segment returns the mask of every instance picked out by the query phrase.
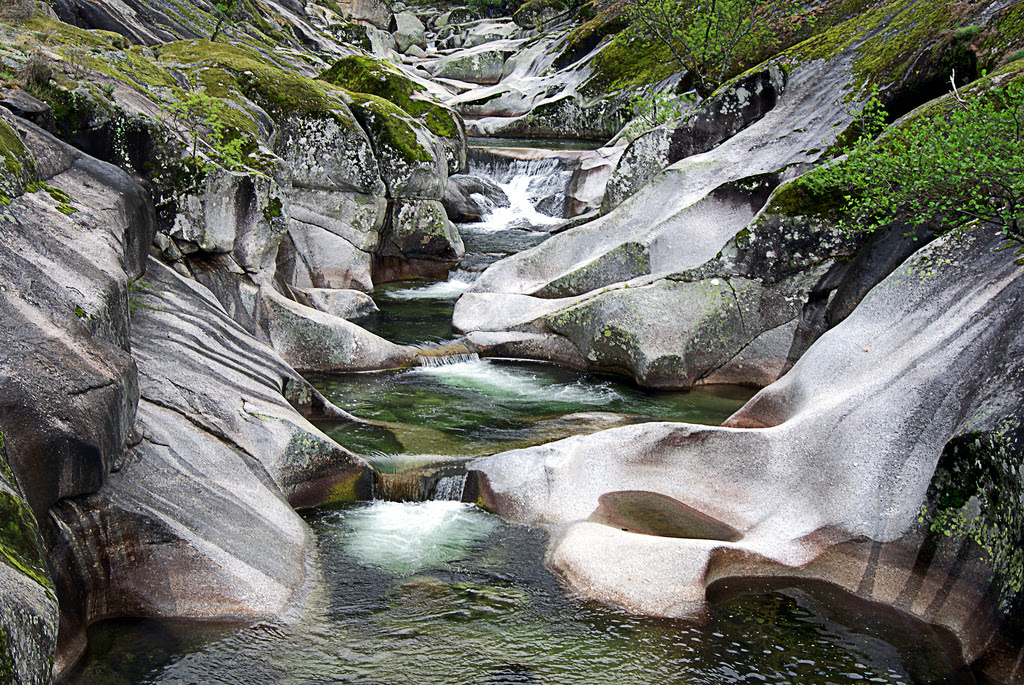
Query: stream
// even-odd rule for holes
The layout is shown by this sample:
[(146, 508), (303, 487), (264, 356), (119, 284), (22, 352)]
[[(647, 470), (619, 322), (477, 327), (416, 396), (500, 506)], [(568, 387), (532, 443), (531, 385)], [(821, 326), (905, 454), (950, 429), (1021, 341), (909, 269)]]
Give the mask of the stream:
[[(290, 624), (215, 625), (147, 620), (106, 621), (90, 628), (88, 653), (75, 684), (210, 683), (514, 684), (789, 683), (973, 683), (950, 633), (880, 605), (861, 601), (820, 583), (720, 581), (709, 588), (710, 609), (697, 621), (645, 618), (571, 598), (543, 564), (546, 535), (542, 530), (514, 525), (460, 501), (462, 480), (438, 481), (433, 492), (391, 499), (417, 500), (433, 493), (432, 501), (372, 501), (302, 512), (319, 541), (323, 580), (306, 612)], [(330, 400), (373, 425), (322, 425), (336, 441), (367, 457), (386, 477), (458, 467), (468, 459), (631, 423), (668, 419), (717, 425), (753, 394), (745, 388), (707, 388), (685, 393), (643, 391), (625, 379), (581, 373), (545, 364), (461, 357), (439, 364), (396, 372), (323, 376), (310, 379)], [(360, 323), (385, 338), (404, 344), (432, 344), (452, 339), (451, 311), (455, 301), (487, 264), (542, 241), (562, 220), (537, 209), (569, 181), (555, 164), (545, 161), (484, 162), (477, 157), (470, 172), (490, 177), (509, 195), (509, 207), (495, 207), (481, 222), (459, 226), (468, 250), (462, 269), (441, 283), (387, 283), (373, 294), (381, 312)]]

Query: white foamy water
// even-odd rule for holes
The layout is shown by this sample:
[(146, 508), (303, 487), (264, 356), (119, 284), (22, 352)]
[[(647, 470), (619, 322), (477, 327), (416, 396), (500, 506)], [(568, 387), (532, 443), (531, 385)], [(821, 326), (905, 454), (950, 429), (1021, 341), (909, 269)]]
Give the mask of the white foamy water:
[(387, 293), (387, 297), (400, 300), (425, 299), (455, 299), (471, 286), (477, 275), (473, 273), (462, 271), (455, 271), (450, 274), (448, 280), (434, 283), (429, 286), (394, 290)]
[(525, 404), (536, 403), (542, 404), (563, 403), (588, 407), (601, 407), (623, 397), (609, 384), (592, 381), (588, 382), (558, 383), (518, 367), (508, 367), (485, 360), (476, 359), (452, 364), (417, 367), (408, 373), (429, 374), (442, 384), (478, 392), (493, 401), (499, 402), (510, 400)]
[(511, 160), (506, 167), (490, 165), (485, 169), (472, 170), (478, 175), (490, 177), (506, 194), (510, 202), (509, 207), (494, 207), (478, 222), (466, 225), (477, 231), (494, 232), (512, 228), (545, 228), (564, 222), (563, 218), (550, 216), (536, 209), (539, 203), (552, 196), (559, 196), (563, 201), (571, 172), (560, 167), (557, 159), (531, 161)]
[(364, 565), (380, 568), (399, 575), (408, 575), (463, 557), (469, 546), (490, 534), (496, 524), (492, 518), (473, 506), (453, 501), (431, 501), (416, 503), (406, 503), (375, 501), (363, 507), (349, 511), (344, 515), (349, 529), (345, 546), (345, 551)]

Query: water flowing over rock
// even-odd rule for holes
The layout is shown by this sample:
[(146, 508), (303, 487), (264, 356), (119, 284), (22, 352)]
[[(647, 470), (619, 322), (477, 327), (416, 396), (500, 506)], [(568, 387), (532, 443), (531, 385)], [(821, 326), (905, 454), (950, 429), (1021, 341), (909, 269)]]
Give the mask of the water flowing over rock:
[[(1002, 12), (1015, 22), (1015, 4), (999, 1), (949, 9), (932, 2), (881, 2), (808, 31), (813, 39), (741, 74), (675, 121), (630, 141), (631, 97), (685, 91), (686, 76), (660, 64), (642, 74), (613, 36), (627, 25), (612, 12), (591, 23), (567, 21), (575, 10), (531, 0), (511, 19), (480, 19), (477, 10), (414, 8), (379, 0), (239, 2), (230, 17), (209, 3), (55, 0), (20, 25), (3, 20), (2, 63), (20, 81), (33, 63), (57, 75), (31, 94), (5, 86), (0, 105), (0, 493), (5, 523), (0, 549), (0, 680), (42, 684), (67, 674), (84, 650), (90, 623), (120, 617), (288, 623), (323, 589), (316, 539), (295, 509), (372, 497), (376, 486), (404, 497), (476, 500), (508, 518), (550, 530), (549, 565), (581, 596), (659, 616), (695, 616), (718, 580), (775, 575), (822, 580), (953, 629), (968, 661), (985, 654), (1013, 679), (1021, 653), (994, 638), (1006, 560), (986, 557), (977, 538), (945, 536), (926, 519), (958, 449), (972, 465), (996, 463), (1018, 487), (1024, 404), (1024, 272), (989, 226), (942, 238), (896, 224), (869, 237), (848, 236), (809, 208), (791, 181), (833, 153), (875, 84), (893, 114), (902, 114), (945, 90), (950, 72), (1008, 63), (1017, 33), (980, 50)], [(459, 468), (386, 478), (309, 422), (361, 422), (326, 399), (299, 374), (437, 366), (489, 356), (535, 359), (626, 375), (654, 389), (736, 382), (765, 388), (721, 428), (674, 423), (622, 424), (596, 410), (573, 414), (573, 430), (622, 427), (477, 460), (468, 479)], [(460, 276), (442, 285), (447, 297), (508, 250), (463, 259), (472, 237), (452, 221), (484, 223), (525, 198), (531, 214), (500, 226), (534, 247), (487, 267), (457, 304), (453, 326), (466, 337), (423, 350), (391, 343), (352, 322), (377, 310), (367, 293), (388, 280)], [(614, 141), (596, 150), (468, 149), (471, 135)], [(976, 492), (956, 512), (989, 516)], [(433, 450), (442, 433), (428, 428), (413, 443)]]
[[(700, 610), (707, 582), (736, 574), (822, 577), (870, 598), (896, 602), (906, 610), (955, 630), (969, 660), (985, 648), (994, 614), (983, 599), (989, 579), (964, 570), (952, 594), (935, 594), (948, 573), (960, 574), (937, 554), (918, 569), (914, 561), (925, 534), (917, 520), (935, 464), (949, 439), (963, 431), (996, 429), (998, 422), (1024, 408), (1021, 361), (1024, 274), (995, 231), (980, 229), (927, 246), (873, 290), (847, 319), (816, 341), (788, 374), (755, 397), (721, 429), (662, 423), (620, 428), (474, 461), (469, 465), (484, 476), (484, 502), (503, 515), (522, 522), (546, 526), (554, 533), (548, 554), (553, 568), (581, 595), (655, 615), (690, 615)], [(649, 492), (673, 499), (741, 532), (742, 539), (734, 543), (630, 533), (589, 520), (604, 495), (624, 490)], [(962, 278), (964, 273), (983, 274), (980, 281)]]

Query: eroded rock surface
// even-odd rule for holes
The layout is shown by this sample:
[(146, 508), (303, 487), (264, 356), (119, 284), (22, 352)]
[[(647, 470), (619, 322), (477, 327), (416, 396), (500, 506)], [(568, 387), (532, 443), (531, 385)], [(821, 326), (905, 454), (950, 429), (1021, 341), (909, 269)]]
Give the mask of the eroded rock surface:
[[(969, 660), (985, 649), (993, 615), (983, 599), (989, 579), (958, 565), (947, 566), (942, 552), (914, 567), (925, 532), (917, 521), (938, 457), (951, 437), (971, 430), (999, 430), (1015, 441), (1021, 439), (1015, 418), (1024, 407), (1024, 368), (1021, 364), (1024, 275), (996, 231), (981, 229), (925, 247), (873, 290), (845, 321), (819, 338), (786, 376), (762, 391), (721, 428), (665, 423), (625, 427), (477, 460), (470, 465), (486, 478), (485, 502), (502, 515), (553, 530), (549, 562), (574, 590), (588, 597), (656, 615), (690, 615), (701, 609), (706, 582), (733, 574), (818, 576), (871, 598), (892, 603), (957, 632)], [(604, 519), (601, 498), (620, 491), (644, 491), (675, 500), (743, 533), (737, 542), (636, 534), (587, 519)], [(949, 574), (958, 581), (952, 593), (939, 591)]]

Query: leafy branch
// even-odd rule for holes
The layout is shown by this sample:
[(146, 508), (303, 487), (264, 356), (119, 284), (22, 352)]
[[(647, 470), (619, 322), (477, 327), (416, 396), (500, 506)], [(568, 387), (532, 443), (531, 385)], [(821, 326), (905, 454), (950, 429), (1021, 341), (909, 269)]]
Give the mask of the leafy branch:
[(1024, 84), (1012, 83), (977, 90), (970, 97), (957, 90), (939, 107), (899, 123), (875, 140), (872, 131), (885, 116), (878, 103), (872, 103), (866, 113), (865, 131), (844, 158), (803, 178), (803, 182), (813, 194), (842, 197), (841, 224), (850, 232), (874, 230), (900, 220), (912, 228), (929, 225), (945, 232), (974, 221), (1001, 225), (1006, 237), (1021, 246), (1024, 240)]
[(783, 22), (801, 18), (799, 6), (791, 0), (626, 0), (624, 7), (631, 24), (645, 37), (658, 40), (667, 47), (680, 67), (692, 77), (694, 88), (701, 97), (707, 97), (723, 82), (744, 56), (778, 46)]

